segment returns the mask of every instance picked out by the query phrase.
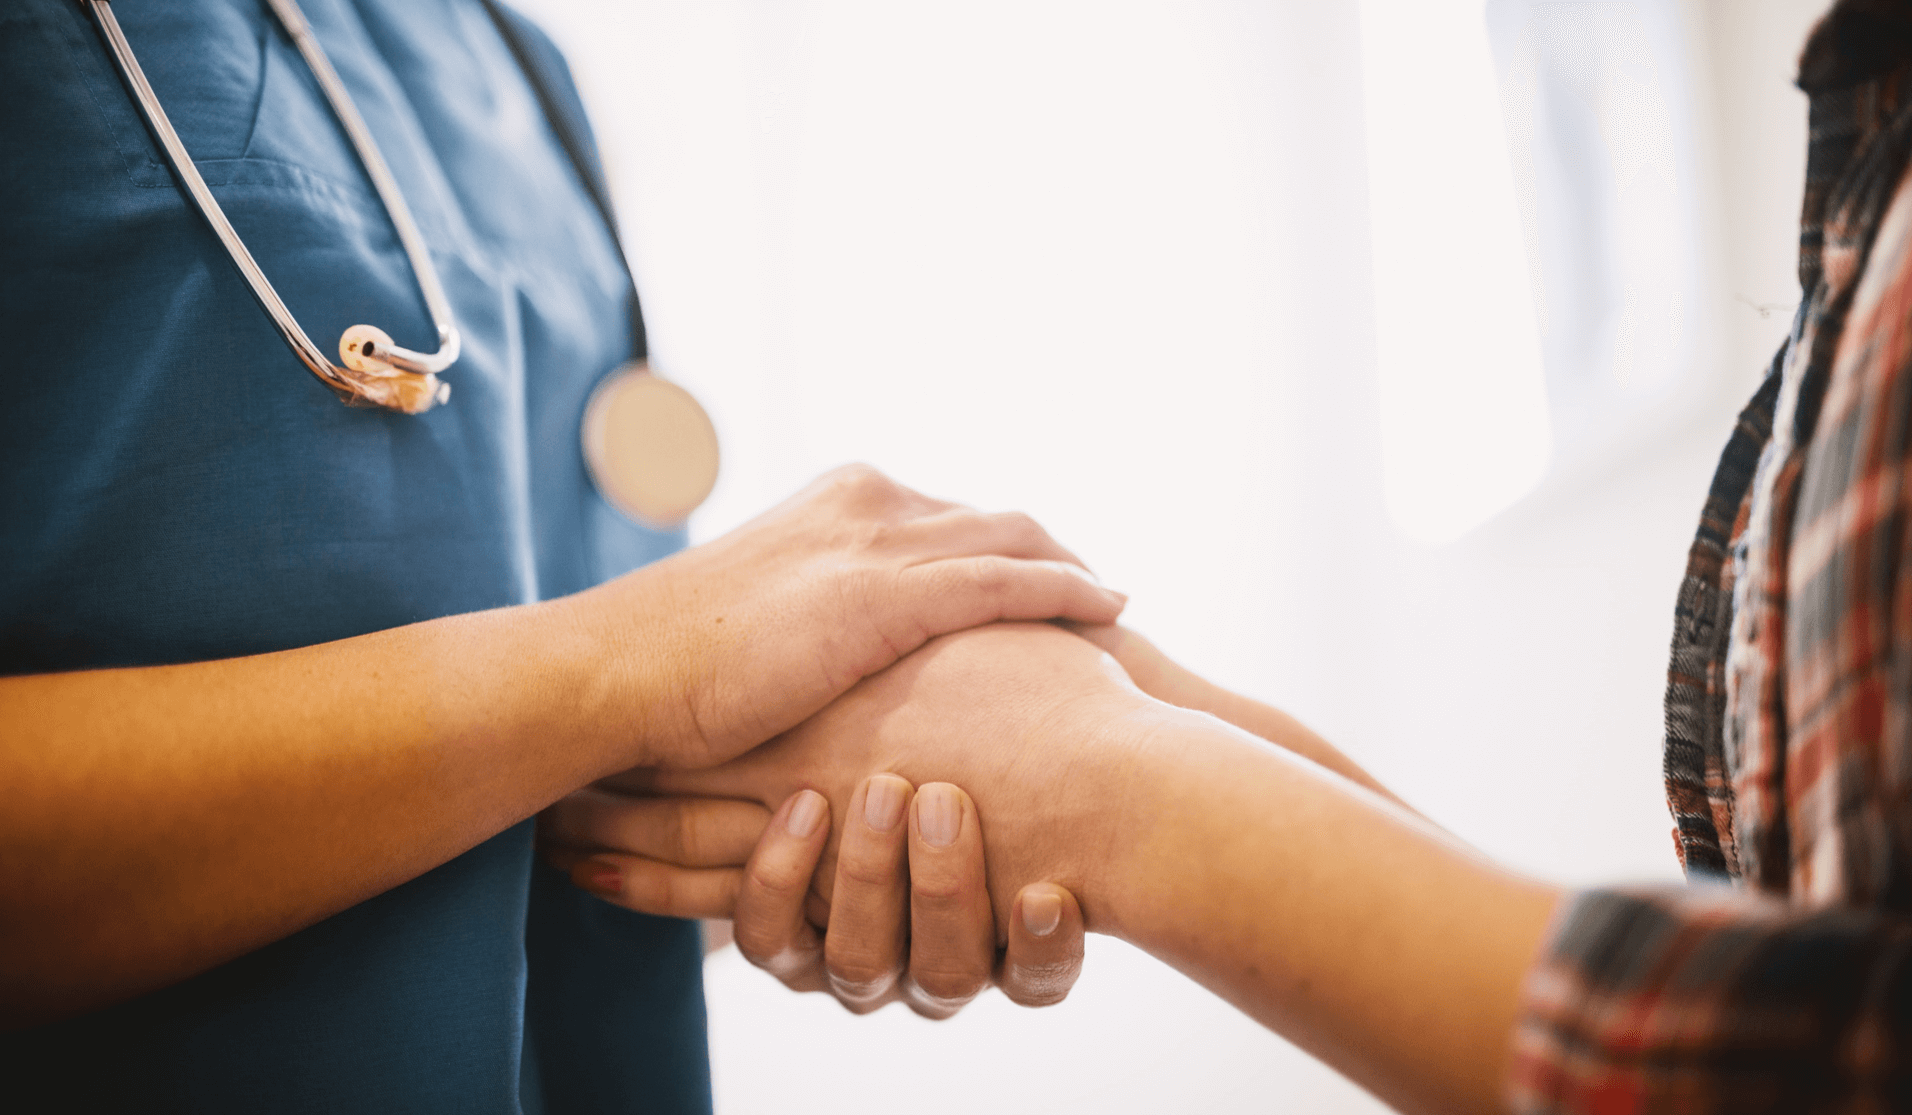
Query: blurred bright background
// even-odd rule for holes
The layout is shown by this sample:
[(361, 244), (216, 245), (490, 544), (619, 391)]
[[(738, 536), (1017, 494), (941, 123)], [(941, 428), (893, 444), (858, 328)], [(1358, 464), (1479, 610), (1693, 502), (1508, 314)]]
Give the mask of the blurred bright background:
[[(1445, 826), (1506, 862), (1565, 881), (1677, 878), (1660, 781), (1660, 700), (1673, 597), (1714, 458), (1799, 298), (1793, 267), (1805, 138), (1805, 99), (1789, 84), (1798, 47), (1827, 0), (1174, 0), (974, 0), (965, 4), (519, 0), (569, 51), (606, 151), (661, 370), (700, 394), (724, 437), (724, 475), (692, 534), (722, 534), (834, 464), (862, 458), (921, 490), (988, 508), (1029, 510), (1133, 600), (1127, 621), (1209, 677), (1293, 710)], [(1062, 1007), (1026, 1013), (993, 996), (941, 1025), (892, 1009), (858, 1020), (823, 998), (792, 995), (726, 950), (706, 968), (720, 1112), (1365, 1112), (1378, 1104), (1171, 971), (1118, 942), (1093, 938), (1083, 982)]]

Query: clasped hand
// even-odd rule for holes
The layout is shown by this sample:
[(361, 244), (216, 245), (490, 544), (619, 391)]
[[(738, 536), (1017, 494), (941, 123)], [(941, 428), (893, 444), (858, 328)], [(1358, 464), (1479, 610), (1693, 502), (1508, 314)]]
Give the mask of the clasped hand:
[[(855, 1011), (901, 999), (925, 1016), (946, 1017), (994, 979), (1014, 1001), (1035, 1006), (1060, 1001), (1079, 974), (1085, 918), (1075, 895), (1094, 896), (1127, 835), (1117, 819), (1124, 751), (1117, 745), (1148, 704), (1113, 660), (1088, 641), (1049, 625), (999, 624), (941, 637), (855, 687), (807, 722), (726, 764), (701, 770), (633, 770), (607, 780), (550, 810), (545, 830), (558, 862), (581, 884), (629, 908), (681, 916), (735, 916), (739, 950), (797, 990), (828, 990)], [(985, 827), (977, 799), (992, 809)]]
[[(859, 1015), (899, 1000), (924, 1017), (949, 1018), (993, 982), (1018, 1004), (1038, 1007), (1062, 1001), (1078, 977), (1083, 953), (1083, 920), (1073, 894), (1052, 882), (1024, 886), (999, 936), (985, 880), (983, 843), (975, 804), (955, 785), (934, 782), (917, 791), (902, 777), (885, 772), (862, 781), (834, 817), (828, 798), (812, 789), (798, 790), (773, 811), (753, 801), (627, 793), (614, 782), (577, 793), (546, 812), (541, 829), (549, 859), (585, 888), (626, 909), (669, 916), (733, 919), (735, 941), (743, 956), (794, 990), (826, 992)], [(833, 846), (834, 870), (822, 868), (826, 847)], [(644, 780), (634, 775), (621, 785), (642, 791)]]
[[(909, 492), (864, 467), (831, 474), (785, 505), (737, 532), (576, 598), (627, 619), (624, 659), (670, 675), (633, 686), (641, 693), (680, 692), (681, 702), (638, 702), (638, 764), (571, 795), (545, 812), (539, 828), (547, 856), (586, 888), (631, 910), (685, 917), (733, 918), (739, 951), (795, 989), (827, 991), (858, 1013), (900, 1000), (927, 1017), (947, 1017), (994, 980), (1014, 1002), (1042, 1006), (1065, 996), (1080, 970), (1084, 919), (1073, 893), (1048, 875), (1030, 874), (1016, 893), (991, 895), (980, 812), (961, 786), (995, 782), (1001, 771), (973, 763), (945, 763), (935, 740), (881, 737), (875, 711), (895, 704), (926, 665), (945, 663), (936, 678), (960, 683), (946, 667), (957, 662), (934, 637), (971, 628), (975, 639), (1057, 639), (1098, 660), (1089, 644), (1048, 626), (1009, 636), (981, 625), (1056, 617), (1106, 624), (1119, 613), (1124, 598), (1098, 586), (1075, 558), (1024, 515), (986, 515)], [(940, 720), (962, 719), (962, 693), (943, 684)], [(1121, 672), (1098, 663), (1094, 669), (1108, 682)], [(1016, 834), (1024, 827), (1006, 817), (998, 824)], [(634, 611), (658, 620), (627, 624)]]

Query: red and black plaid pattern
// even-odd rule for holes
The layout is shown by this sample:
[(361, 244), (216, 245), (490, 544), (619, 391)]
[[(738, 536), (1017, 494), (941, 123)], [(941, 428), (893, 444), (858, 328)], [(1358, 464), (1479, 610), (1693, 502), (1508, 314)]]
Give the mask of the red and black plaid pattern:
[(1816, 29), (1801, 62), (1801, 84), (1813, 98), (1800, 272), (1807, 296), (1791, 336), (1724, 450), (1680, 588), (1667, 692), (1666, 780), (1676, 845), (1691, 877), (1739, 884), (1581, 893), (1565, 910), (1529, 982), (1508, 1085), (1514, 1109), (1531, 1112), (1912, 1112), (1912, 179), (1912, 99), (1899, 91), (1912, 76), (1912, 2), (1843, 0)]

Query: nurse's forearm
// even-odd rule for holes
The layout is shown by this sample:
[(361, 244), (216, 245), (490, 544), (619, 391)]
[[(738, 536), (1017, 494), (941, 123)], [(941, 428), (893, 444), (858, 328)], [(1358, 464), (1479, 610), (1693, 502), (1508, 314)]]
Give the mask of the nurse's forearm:
[(1094, 920), (1169, 962), (1404, 1111), (1496, 1111), (1520, 983), (1544, 933), (1559, 892), (1498, 870), (1418, 818), (1329, 772), (1207, 717), (1177, 713), (1148, 730), (1147, 769), (1128, 781), (1134, 835), (1107, 885), (1084, 897), (1097, 902)]
[(0, 1027), (82, 1010), (184, 978), (271, 941), (426, 871), (589, 782), (631, 766), (720, 764), (805, 720), (859, 680), (935, 635), (1010, 618), (1112, 623), (1126, 599), (1100, 585), (1026, 516), (984, 514), (912, 493), (865, 466), (838, 469), (734, 532), (562, 601), (432, 621), (296, 651), (186, 666), (0, 678), (0, 938)]
[(615, 710), (635, 720), (616, 724), (595, 646), (569, 600), (442, 619), (309, 648), (199, 664), (0, 679), (0, 960), (0, 1025), (11, 1028), (86, 1010), (176, 981), (280, 938), (441, 864), (592, 779), (627, 765), (644, 730), (641, 707)]

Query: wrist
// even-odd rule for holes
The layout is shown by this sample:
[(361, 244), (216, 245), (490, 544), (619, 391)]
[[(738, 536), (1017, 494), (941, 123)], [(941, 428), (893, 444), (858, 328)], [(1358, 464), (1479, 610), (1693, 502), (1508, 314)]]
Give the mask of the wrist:
[(645, 569), (587, 591), (537, 604), (540, 644), (551, 663), (547, 676), (556, 683), (542, 687), (554, 702), (560, 735), (579, 735), (603, 757), (604, 775), (633, 767), (672, 765), (687, 749), (695, 733), (677, 664), (683, 656), (673, 653), (665, 626), (651, 619), (645, 606), (663, 586), (631, 582), (652, 580)]
[(1158, 847), (1176, 825), (1172, 803), (1184, 795), (1185, 764), (1175, 756), (1187, 747), (1185, 732), (1214, 720), (1209, 716), (1138, 694), (1100, 704), (1085, 741), (1088, 760), (1073, 766), (1069, 796), (1087, 805), (1087, 815), (1063, 818), (1070, 831), (1058, 835), (1086, 851), (1069, 886), (1081, 902), (1088, 930), (1130, 940), (1161, 854)]
[(1189, 913), (1206, 902), (1223, 901), (1242, 881), (1220, 869), (1217, 853), (1239, 842), (1277, 802), (1297, 769), (1285, 751), (1216, 714), (1146, 699), (1103, 724), (1096, 749), (1109, 756), (1090, 787), (1104, 814), (1104, 853), (1085, 875), (1085, 914), (1091, 931), (1117, 936), (1146, 949), (1185, 929)]

